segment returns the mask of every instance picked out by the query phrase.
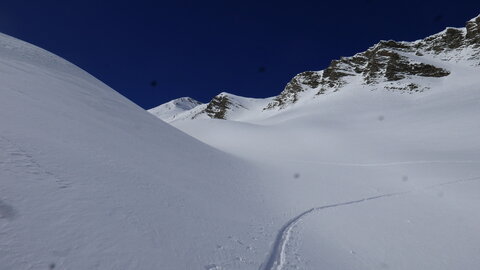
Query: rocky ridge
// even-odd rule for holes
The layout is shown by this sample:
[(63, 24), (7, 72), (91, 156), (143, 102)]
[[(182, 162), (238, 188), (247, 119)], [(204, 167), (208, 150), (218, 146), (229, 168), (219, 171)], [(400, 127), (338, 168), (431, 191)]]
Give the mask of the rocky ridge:
[[(445, 62), (464, 63), (471, 66), (480, 66), (480, 16), (467, 22), (464, 28), (448, 28), (441, 32), (413, 42), (381, 41), (365, 51), (350, 57), (344, 57), (332, 61), (328, 67), (321, 71), (306, 71), (297, 75), (290, 80), (280, 94), (270, 99), (266, 99), (260, 111), (275, 111), (284, 109), (298, 102), (302, 97), (303, 93), (313, 91), (316, 96), (338, 91), (351, 82), (359, 83), (361, 85), (411, 93), (424, 91), (429, 89), (429, 85), (423, 85), (414, 78), (439, 78), (448, 76), (452, 71), (437, 63)], [(227, 93), (221, 93), (213, 98), (205, 107), (193, 114), (186, 114), (192, 119), (205, 115), (209, 118), (218, 119), (228, 119), (229, 112), (241, 108), (245, 109), (244, 105)]]
[[(344, 57), (338, 60), (333, 60), (329, 66), (323, 71), (309, 71), (298, 74), (287, 84), (285, 88), (265, 109), (282, 108), (297, 101), (300, 93), (310, 89), (318, 89), (317, 96), (329, 91), (337, 91), (345, 85), (350, 77), (360, 77), (364, 85), (371, 85), (386, 82), (399, 81), (413, 76), (426, 77), (442, 77), (450, 75), (449, 71), (431, 64), (425, 63), (420, 60), (424, 55), (444, 61), (473, 61), (474, 65), (480, 65), (480, 15), (466, 23), (466, 28), (449, 28), (439, 33), (414, 42), (381, 41), (364, 52), (355, 55), (351, 57)], [(403, 87), (395, 87), (395, 89), (418, 91), (422, 90), (421, 86), (405, 81)], [(413, 58), (408, 55), (418, 56)]]

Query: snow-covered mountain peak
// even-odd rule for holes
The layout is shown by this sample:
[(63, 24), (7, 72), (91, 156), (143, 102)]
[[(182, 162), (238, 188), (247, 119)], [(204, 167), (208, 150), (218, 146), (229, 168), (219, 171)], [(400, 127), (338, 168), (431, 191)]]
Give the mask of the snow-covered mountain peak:
[(189, 97), (182, 97), (170, 101), (149, 110), (148, 111), (159, 118), (165, 121), (169, 122), (175, 120), (176, 116), (181, 113), (192, 109), (202, 104), (202, 103), (196, 100)]
[(189, 97), (183, 97), (173, 100), (172, 100), (170, 104), (176, 107), (187, 110), (190, 109), (191, 109), (201, 104), (203, 104), (202, 103)]
[(223, 91), (218, 94), (216, 95), (219, 96), (237, 96), (233, 94), (228, 92)]

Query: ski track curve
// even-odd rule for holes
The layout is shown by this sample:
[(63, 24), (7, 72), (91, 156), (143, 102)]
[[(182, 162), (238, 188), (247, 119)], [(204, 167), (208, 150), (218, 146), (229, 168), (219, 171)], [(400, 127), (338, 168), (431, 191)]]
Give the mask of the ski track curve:
[(402, 192), (388, 193), (345, 202), (338, 203), (321, 206), (312, 208), (303, 212), (291, 219), (281, 227), (276, 237), (266, 261), (260, 266), (259, 270), (281, 270), (286, 264), (286, 247), (292, 232), (296, 225), (306, 217), (310, 215), (325, 209), (338, 207), (355, 204), (366, 202), (373, 200), (389, 197), (398, 196), (414, 193), (416, 191), (423, 191), (442, 186), (450, 185), (458, 183), (476, 181), (480, 180), (480, 177), (475, 177), (471, 178), (467, 178), (458, 180), (454, 180), (433, 185), (427, 186), (417, 190), (406, 191)]

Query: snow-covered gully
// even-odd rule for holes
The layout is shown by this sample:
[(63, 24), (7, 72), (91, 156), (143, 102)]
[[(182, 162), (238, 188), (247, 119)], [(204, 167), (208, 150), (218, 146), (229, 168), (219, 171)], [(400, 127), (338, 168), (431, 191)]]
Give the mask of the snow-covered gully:
[(425, 187), (419, 190), (406, 191), (402, 192), (390, 193), (344, 202), (316, 207), (312, 208), (301, 213), (288, 221), (278, 232), (267, 260), (260, 266), (259, 270), (282, 270), (286, 263), (286, 247), (292, 231), (298, 223), (308, 216), (315, 213), (328, 208), (332, 208), (355, 204), (383, 198), (403, 195), (415, 192), (416, 191), (422, 191), (442, 186), (465, 182), (475, 181), (480, 180), (480, 177), (474, 177), (463, 179), (450, 181), (428, 186)]

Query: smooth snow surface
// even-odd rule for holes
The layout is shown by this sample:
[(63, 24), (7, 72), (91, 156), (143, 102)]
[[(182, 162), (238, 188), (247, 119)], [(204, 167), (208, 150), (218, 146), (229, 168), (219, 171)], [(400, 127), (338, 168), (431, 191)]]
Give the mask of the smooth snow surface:
[(206, 269), (214, 269), (218, 265), (230, 269), (257, 268), (265, 258), (274, 229), (272, 222), (280, 218), (271, 208), (265, 174), (254, 165), (212, 148), (181, 132), (151, 115), (80, 69), (62, 59), (36, 47), (2, 34), (0, 40), (0, 269)]

